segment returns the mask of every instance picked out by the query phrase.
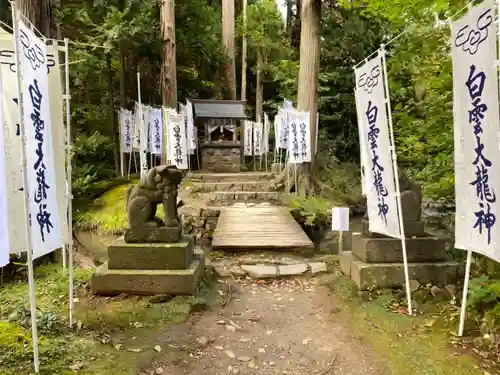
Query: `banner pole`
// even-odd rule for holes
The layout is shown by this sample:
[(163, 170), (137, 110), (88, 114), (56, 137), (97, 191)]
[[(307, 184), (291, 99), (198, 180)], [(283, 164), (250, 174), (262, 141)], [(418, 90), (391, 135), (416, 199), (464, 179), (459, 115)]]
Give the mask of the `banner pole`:
[(119, 125), (119, 134), (120, 146), (119, 145), (120, 152), (120, 170), (121, 176), (123, 179), (124, 175), (124, 161), (123, 140), (123, 113), (122, 108), (120, 108), (118, 117)]
[(20, 146), (23, 173), (22, 175), (24, 199), (24, 204), (26, 223), (26, 232), (28, 277), (32, 335), (33, 345), (33, 356), (35, 373), (39, 373), (40, 369), (38, 341), (37, 316), (35, 288), (35, 280), (34, 276), (31, 229), (29, 217), (29, 207), (27, 162), (25, 145), (26, 145), (24, 120), (23, 113), (23, 103), (22, 86), (21, 69), (19, 57), (19, 53), (18, 36), (19, 36), (18, 11), (14, 1), (11, 2), (13, 25), (14, 51), (17, 81), (18, 101), (19, 108), (18, 115), (20, 134)]
[(463, 336), (465, 321), (467, 304), (468, 292), (468, 288), (470, 276), (470, 271), (472, 259), (472, 250), (469, 249), (467, 255), (467, 259), (465, 273), (464, 284), (463, 289), (461, 309), (459, 325), (458, 336), (461, 337)]
[(384, 77), (385, 102), (387, 106), (387, 113), (389, 128), (389, 132), (391, 144), (391, 152), (395, 184), (396, 194), (396, 200), (399, 213), (398, 218), (399, 218), (400, 236), (402, 248), (406, 286), (406, 290), (409, 316), (413, 314), (411, 299), (411, 293), (409, 275), (406, 244), (404, 226), (402, 211), (401, 196), (400, 191), (398, 170), (397, 161), (397, 156), (395, 146), (391, 109), (387, 70), (385, 50), (384, 44), (381, 44), (380, 51), (382, 62)]
[(68, 200), (68, 258), (69, 280), (69, 324), (71, 328), (73, 324), (73, 302), (74, 298), (73, 271), (73, 243), (72, 220), (72, 202), (73, 198), (72, 189), (72, 160), (71, 153), (72, 147), (71, 132), (70, 91), (69, 59), (69, 38), (64, 38), (66, 59), (65, 60), (66, 65), (65, 70), (65, 76), (66, 108), (67, 143), (68, 152), (67, 153), (67, 166)]

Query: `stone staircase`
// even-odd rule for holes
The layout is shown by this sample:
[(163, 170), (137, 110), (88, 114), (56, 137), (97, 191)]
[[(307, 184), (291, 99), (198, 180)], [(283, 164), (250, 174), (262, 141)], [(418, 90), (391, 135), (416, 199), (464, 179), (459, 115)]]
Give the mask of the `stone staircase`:
[(275, 174), (268, 172), (243, 172), (239, 173), (192, 173), (187, 177), (192, 185), (191, 191), (194, 193), (209, 193), (210, 197), (209, 204), (230, 205), (237, 202), (268, 202), (277, 204), (281, 203), (283, 196), (283, 192), (277, 191), (274, 187), (272, 181)]

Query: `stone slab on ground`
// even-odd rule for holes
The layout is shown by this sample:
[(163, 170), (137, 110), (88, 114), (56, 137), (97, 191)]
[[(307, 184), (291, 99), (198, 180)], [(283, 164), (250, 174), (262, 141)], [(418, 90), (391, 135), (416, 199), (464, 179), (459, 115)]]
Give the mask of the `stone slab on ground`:
[(163, 244), (157, 243), (146, 244), (134, 243), (127, 243), (121, 238), (113, 242), (108, 248), (108, 269), (145, 270), (185, 269), (189, 267), (192, 261), (194, 241), (192, 236), (185, 235), (179, 243), (167, 243)]
[(107, 263), (103, 264), (92, 276), (91, 281), (91, 289), (94, 294), (103, 295), (118, 295), (123, 293), (134, 295), (149, 295), (162, 294), (185, 295), (195, 295), (197, 285), (204, 272), (204, 255), (198, 254), (194, 258), (189, 268), (182, 270), (110, 270)]
[(308, 265), (304, 263), (300, 263), (302, 264), (284, 265), (279, 265), (278, 268), (278, 275), (281, 276), (296, 276), (301, 275), (305, 273), (309, 270)]
[[(347, 264), (350, 264), (350, 276), (361, 290), (367, 290), (387, 288), (400, 288), (405, 285), (404, 268), (403, 263), (365, 263), (347, 252), (341, 255), (341, 268), (343, 271)], [(408, 263), (410, 279), (418, 281), (422, 285), (430, 283), (434, 285), (446, 285), (455, 283), (463, 278), (464, 272), (464, 264), (458, 262), (449, 261), (445, 262), (425, 263)]]
[[(423, 235), (425, 234), (424, 223), (421, 221), (417, 221), (415, 222), (405, 222), (404, 225), (405, 236), (410, 237)], [(361, 223), (362, 225), (362, 233), (368, 237), (381, 238), (388, 237), (379, 233), (369, 232), (369, 220), (363, 219)]]
[[(363, 261), (370, 263), (396, 263), (403, 262), (402, 244), (401, 240), (393, 238), (379, 238), (367, 237), (360, 233), (352, 233), (352, 253)], [(406, 245), (408, 262), (424, 262), (445, 261), (449, 258), (446, 253), (446, 243), (444, 239), (434, 237), (430, 235), (426, 237), (406, 238)]]
[(327, 263), (325, 262), (311, 262), (309, 263), (308, 263), (310, 270), (311, 274), (314, 275), (320, 273), (327, 272)]
[(252, 278), (260, 279), (271, 278), (275, 278), (277, 275), (277, 267), (274, 265), (240, 265), (241, 269), (245, 272)]
[(124, 239), (126, 243), (174, 243), (179, 241), (182, 237), (182, 227), (181, 226), (177, 227), (165, 227), (147, 228), (143, 228), (125, 229), (124, 235)]

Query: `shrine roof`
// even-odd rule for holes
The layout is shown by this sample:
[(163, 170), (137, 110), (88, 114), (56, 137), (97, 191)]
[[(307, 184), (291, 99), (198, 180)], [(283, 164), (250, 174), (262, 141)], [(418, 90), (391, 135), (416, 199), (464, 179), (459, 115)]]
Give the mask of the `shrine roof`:
[(195, 119), (247, 119), (244, 109), (244, 101), (232, 100), (213, 100), (193, 99), (189, 99), (193, 105), (193, 111)]

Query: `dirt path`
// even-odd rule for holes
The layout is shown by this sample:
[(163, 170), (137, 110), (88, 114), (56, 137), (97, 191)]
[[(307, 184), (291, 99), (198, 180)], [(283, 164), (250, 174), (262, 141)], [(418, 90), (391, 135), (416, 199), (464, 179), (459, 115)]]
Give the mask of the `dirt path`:
[[(388, 373), (383, 364), (377, 363), (371, 351), (349, 332), (346, 322), (348, 318), (335, 303), (335, 299), (326, 287), (315, 284), (316, 279), (304, 280), (299, 282), (292, 280), (278, 280), (265, 284), (259, 284), (247, 279), (233, 286), (234, 291), (230, 293), (232, 297), (224, 308), (220, 308), (194, 316), (190, 320), (189, 336), (196, 339), (200, 346), (189, 361), (174, 365), (165, 366), (163, 373), (173, 375), (190, 374), (194, 375), (245, 374), (331, 375), (335, 374), (350, 375), (384, 375)], [(226, 292), (220, 292), (222, 299), (228, 298)]]

